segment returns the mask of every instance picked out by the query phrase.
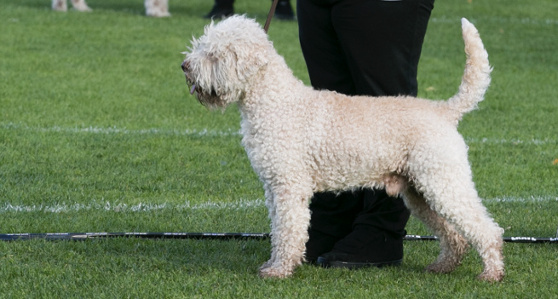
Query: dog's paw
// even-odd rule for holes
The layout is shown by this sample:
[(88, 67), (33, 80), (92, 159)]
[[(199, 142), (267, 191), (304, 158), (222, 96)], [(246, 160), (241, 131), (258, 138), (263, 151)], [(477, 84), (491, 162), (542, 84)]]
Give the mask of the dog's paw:
[(284, 278), (288, 277), (292, 275), (292, 270), (287, 270), (280, 267), (274, 267), (268, 263), (266, 263), (260, 268), (259, 272), (259, 276), (263, 278)]
[(151, 10), (146, 12), (146, 15), (150, 17), (156, 17), (158, 18), (169, 17), (172, 15), (169, 12), (165, 11)]
[(457, 265), (459, 264), (444, 262), (435, 262), (426, 267), (425, 271), (433, 273), (443, 273), (441, 274), (449, 273), (456, 269)]
[(504, 276), (504, 271), (502, 270), (498, 270), (500, 271), (485, 271), (480, 274), (477, 278), (484, 281), (491, 282), (499, 282), (503, 280)]
[(83, 1), (78, 1), (73, 4), (73, 8), (78, 11), (83, 12), (90, 12), (93, 10)]

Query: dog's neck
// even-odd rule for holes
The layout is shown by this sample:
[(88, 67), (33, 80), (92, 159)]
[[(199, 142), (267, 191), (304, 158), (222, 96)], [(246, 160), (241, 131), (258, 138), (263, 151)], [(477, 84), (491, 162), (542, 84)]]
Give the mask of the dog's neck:
[[(239, 103), (240, 109), (266, 109), (265, 106), (290, 105), (295, 105), (301, 102), (298, 95), (302, 89), (309, 88), (301, 81), (295, 77), (283, 58), (277, 54), (271, 56), (279, 57), (270, 61), (255, 75), (255, 79), (248, 85), (244, 93), (244, 97)], [(288, 77), (283, 74), (290, 74)]]

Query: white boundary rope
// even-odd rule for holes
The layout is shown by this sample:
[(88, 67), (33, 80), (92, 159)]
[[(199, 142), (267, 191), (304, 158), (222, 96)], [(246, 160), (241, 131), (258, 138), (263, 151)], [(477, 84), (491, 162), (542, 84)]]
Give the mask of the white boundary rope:
[[(478, 23), (478, 21), (485, 21), (492, 23), (515, 24), (523, 24), (545, 26), (554, 26), (558, 25), (558, 19), (534, 19), (530, 18), (498, 17), (489, 17), (485, 18), (481, 17), (482, 18), (471, 18), (470, 20), (474, 23)], [(459, 18), (456, 18), (444, 16), (430, 18), (430, 22), (436, 23), (440, 23), (459, 24)]]

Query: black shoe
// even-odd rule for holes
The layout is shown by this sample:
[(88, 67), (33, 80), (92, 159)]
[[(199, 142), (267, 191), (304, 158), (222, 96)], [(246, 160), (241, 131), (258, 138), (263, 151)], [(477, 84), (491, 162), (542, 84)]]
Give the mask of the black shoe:
[(231, 7), (226, 7), (215, 4), (212, 9), (208, 14), (203, 17), (208, 19), (219, 18), (225, 18), (233, 15), (234, 13), (234, 9), (231, 5)]
[(275, 16), (277, 19), (284, 20), (295, 20), (295, 18), (293, 10), (289, 0), (285, 1), (279, 1), (276, 8)]
[(368, 267), (377, 267), (379, 268), (387, 266), (397, 266), (402, 263), (402, 259), (386, 261), (379, 261), (375, 262), (369, 261), (358, 261), (359, 257), (357, 256), (341, 253), (330, 252), (321, 256), (316, 260), (316, 264), (317, 264), (325, 268), (337, 268), (356, 269)]
[(390, 236), (383, 232), (374, 230), (366, 226), (358, 226), (350, 234), (335, 244), (331, 251), (318, 257), (317, 264), (324, 267), (332, 267), (353, 269), (372, 266), (379, 267), (400, 265), (403, 258), (403, 237)]
[(316, 264), (319, 256), (332, 250), (336, 242), (337, 242), (342, 238), (340, 238), (314, 230), (310, 228), (309, 231), (309, 239), (306, 245), (306, 251), (305, 258), (306, 262), (312, 264)]

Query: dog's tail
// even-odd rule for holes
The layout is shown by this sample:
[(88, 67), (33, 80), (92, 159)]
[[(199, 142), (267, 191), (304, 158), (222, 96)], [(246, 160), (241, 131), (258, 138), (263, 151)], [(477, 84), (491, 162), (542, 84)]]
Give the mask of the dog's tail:
[(486, 90), (487, 90), (491, 80), (490, 74), (492, 70), (489, 64), (488, 58), (488, 54), (484, 47), (478, 32), (474, 25), (464, 18), (462, 18), (462, 32), (465, 45), (465, 51), (467, 56), (466, 65), (458, 93), (452, 97), (447, 101), (448, 107), (453, 113), (451, 113), (453, 121), (458, 122), (462, 117), (466, 113), (476, 109), (478, 103), (483, 100)]

